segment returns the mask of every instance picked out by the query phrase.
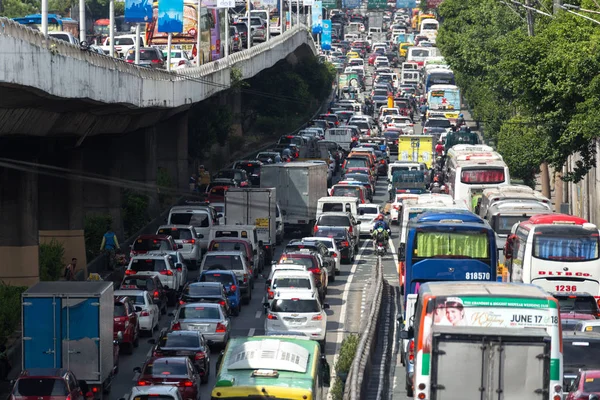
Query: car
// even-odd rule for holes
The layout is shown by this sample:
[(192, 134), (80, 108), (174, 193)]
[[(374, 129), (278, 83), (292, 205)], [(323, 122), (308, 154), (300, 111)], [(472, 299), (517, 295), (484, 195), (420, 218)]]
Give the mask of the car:
[(358, 220), (361, 222), (359, 226), (361, 235), (368, 235), (370, 236), (377, 218), (382, 213), (381, 206), (377, 204), (358, 204)]
[(327, 327), (327, 315), (325, 311), (331, 307), (326, 303), (321, 303), (317, 295), (313, 292), (309, 290), (295, 290), (291, 291), (282, 291), (276, 294), (273, 300), (264, 304), (268, 310), (264, 325), (266, 335), (287, 334), (294, 333), (308, 337), (320, 343), (322, 353), (325, 351)]
[(600, 308), (594, 296), (585, 292), (551, 292), (552, 295), (558, 300), (561, 314), (566, 313), (589, 314), (596, 318), (600, 317)]
[(208, 342), (208, 346), (219, 346), (224, 347), (229, 339), (231, 326), (230, 319), (228, 318), (224, 309), (220, 304), (214, 303), (191, 303), (182, 305), (173, 313), (169, 315), (174, 317), (171, 326), (171, 330), (190, 330), (199, 331)]
[(278, 264), (274, 262), (272, 265), (270, 273), (265, 283), (265, 293), (267, 298), (271, 299), (274, 297), (274, 293), (272, 290), (271, 283), (274, 276), (277, 271), (308, 271), (307, 266), (298, 264), (286, 263), (282, 264)]
[(157, 235), (167, 235), (173, 238), (175, 244), (183, 246), (178, 250), (188, 265), (190, 269), (198, 269), (202, 255), (202, 251), (200, 247), (199, 236), (193, 226), (179, 225), (162, 225), (157, 230)]
[[(188, 55), (186, 51), (177, 49), (171, 49), (170, 70), (178, 69), (187, 68), (194, 66)], [(168, 53), (165, 48), (162, 53), (163, 53), (163, 59), (165, 60), (165, 64), (168, 60)]]
[(575, 380), (580, 369), (584, 368), (589, 369), (600, 369), (600, 358), (596, 356), (600, 353), (600, 333), (590, 332), (563, 332), (562, 342), (563, 346), (563, 386), (565, 391), (572, 387)]
[(171, 386), (163, 386), (153, 385), (151, 386), (147, 386), (133, 387), (129, 396), (125, 398), (121, 398), (118, 400), (150, 400), (154, 399), (167, 400), (183, 400), (183, 399), (177, 387)]
[(560, 312), (561, 320), (561, 327), (563, 332), (568, 331), (582, 331), (581, 329), (577, 329), (582, 322), (591, 321), (599, 321), (595, 317), (589, 314), (579, 313), (564, 313)]
[(233, 271), (217, 270), (211, 271), (203, 271), (198, 278), (198, 282), (217, 282), (223, 285), (226, 293), (234, 316), (238, 316), (241, 312), (242, 302), (241, 292), (237, 277)]
[(574, 329), (575, 331), (582, 332), (596, 332), (600, 333), (600, 320), (598, 319), (593, 319), (591, 320), (581, 320), (577, 321), (577, 323)]
[[(341, 252), (337, 245), (337, 244), (334, 238), (324, 237), (306, 237), (301, 240), (310, 242), (313, 241), (318, 241), (324, 244), (327, 248), (331, 257), (333, 258), (335, 265), (334, 269), (335, 275), (339, 275), (341, 270)], [(330, 276), (331, 281), (334, 281), (335, 277), (332, 280)]]
[(590, 399), (590, 395), (596, 395), (600, 399), (600, 368), (590, 369), (587, 368), (579, 370), (571, 386), (569, 387), (565, 387), (564, 390), (567, 394), (565, 400), (586, 400)]
[(155, 345), (152, 349), (152, 357), (168, 357), (187, 356), (194, 365), (201, 376), (201, 383), (208, 383), (210, 372), (210, 350), (203, 335), (198, 331), (187, 330), (171, 331), (167, 329), (162, 329), (157, 339), (150, 339), (148, 342)]
[(139, 346), (139, 339), (140, 333), (139, 320), (133, 303), (127, 296), (115, 296), (113, 316), (113, 340), (119, 340), (121, 351), (131, 355), (134, 348)]
[(285, 248), (285, 252), (301, 251), (306, 249), (315, 252), (321, 259), (321, 263), (328, 273), (329, 280), (335, 281), (335, 261), (326, 245), (317, 240), (318, 241), (312, 241), (293, 239), (288, 242)]
[(160, 313), (158, 306), (153, 301), (148, 291), (136, 290), (116, 290), (113, 294), (117, 297), (128, 297), (132, 302), (138, 318), (140, 333), (143, 332), (148, 333), (150, 336), (154, 330), (159, 327)]
[(240, 251), (246, 255), (246, 261), (251, 273), (254, 278), (258, 278), (259, 269), (258, 266), (260, 262), (258, 253), (254, 254), (251, 243), (248, 239), (242, 238), (219, 237), (212, 240), (209, 245), (208, 250), (210, 252), (233, 251)]
[(256, 159), (264, 164), (269, 164), (278, 163), (282, 162), (281, 158), (281, 154), (279, 152), (271, 151), (262, 151), (264, 152), (260, 152), (256, 155)]
[(242, 160), (240, 161), (236, 161), (233, 165), (233, 169), (241, 169), (246, 171), (249, 180), (251, 185), (255, 187), (260, 187), (260, 176), (262, 164), (259, 160)]
[[(139, 50), (139, 66), (146, 67), (154, 69), (164, 69), (166, 66), (166, 62), (161, 51), (159, 49), (152, 47), (141, 47)], [(136, 58), (135, 49), (130, 48), (127, 52), (125, 59), (126, 63), (134, 63)]]
[(281, 257), (278, 264), (287, 264), (285, 263), (300, 264), (306, 266), (308, 271), (312, 273), (315, 279), (319, 292), (319, 297), (324, 300), (327, 292), (328, 282), (328, 275), (327, 271), (320, 262), (320, 260), (316, 253), (310, 251), (304, 251), (286, 252), (282, 253)]
[(182, 305), (192, 303), (216, 303), (221, 305), (225, 311), (227, 316), (232, 315), (232, 309), (227, 294), (223, 285), (219, 282), (194, 282), (186, 285), (179, 301), (179, 305)]
[(188, 357), (151, 357), (147, 359), (142, 368), (138, 367), (134, 368), (134, 372), (140, 373), (134, 387), (158, 385), (163, 385), (176, 386), (182, 398), (186, 400), (195, 400), (200, 398), (200, 391), (201, 379), (200, 375)]
[(269, 281), (266, 298), (270, 300), (274, 298), (276, 293), (281, 293), (285, 291), (308, 290), (314, 292), (321, 300), (325, 299), (321, 296), (320, 283), (315, 278), (313, 274), (308, 271), (278, 269), (272, 276)]
[(360, 221), (356, 221), (354, 217), (349, 212), (327, 212), (320, 215), (315, 223), (314, 232), (318, 232), (320, 228), (325, 226), (332, 227), (336, 226), (346, 228), (350, 234), (352, 239), (352, 244), (356, 252), (358, 252), (360, 240), (360, 233), (359, 229)]
[(163, 234), (143, 234), (136, 238), (130, 248), (130, 257), (146, 254), (152, 252), (176, 251), (184, 247), (177, 244), (172, 236)]
[(325, 237), (334, 239), (340, 251), (341, 259), (341, 263), (348, 264), (354, 262), (356, 253), (355, 248), (352, 243), (352, 238), (346, 227), (335, 227), (325, 226), (320, 228), (312, 235), (316, 237)]
[(129, 275), (124, 277), (119, 289), (122, 290), (144, 290), (151, 294), (153, 301), (159, 308), (163, 316), (167, 313), (168, 301), (167, 291), (166, 291), (157, 275)]
[(62, 368), (30, 368), (22, 371), (14, 383), (8, 399), (19, 400), (39, 399), (66, 400), (83, 400), (87, 398), (93, 397), (93, 393), (88, 391), (77, 379), (73, 372)]
[(125, 275), (157, 275), (167, 293), (170, 305), (175, 305), (179, 294), (179, 275), (175, 266), (170, 256), (165, 253), (150, 253), (148, 254), (133, 257), (125, 271)]
[(175, 266), (175, 273), (177, 277), (179, 291), (181, 290), (187, 281), (188, 274), (188, 270), (187, 265), (184, 259), (182, 254), (178, 251), (164, 251), (171, 259), (171, 260)]
[(236, 274), (244, 303), (248, 305), (252, 297), (252, 291), (254, 287), (254, 281), (252, 273), (248, 266), (245, 253), (238, 251), (212, 251), (205, 254), (201, 267), (201, 272), (213, 270), (231, 270)]
[(356, 173), (346, 173), (340, 180), (339, 184), (356, 184), (360, 183), (364, 187), (366, 191), (366, 196), (368, 201), (372, 202), (375, 193), (376, 183), (372, 180), (371, 175), (368, 175)]
[(241, 47), (237, 48), (237, 50), (235, 46), (234, 47), (233, 51), (239, 51), (243, 50), (247, 48), (248, 32), (248, 28), (245, 22), (237, 22), (230, 25), (233, 29), (235, 29), (237, 35), (240, 37), (241, 41)]

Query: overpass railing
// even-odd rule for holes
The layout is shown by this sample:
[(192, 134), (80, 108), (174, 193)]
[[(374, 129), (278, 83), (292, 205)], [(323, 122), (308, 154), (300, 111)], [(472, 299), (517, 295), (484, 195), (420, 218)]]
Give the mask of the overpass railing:
[(222, 59), (210, 62), (200, 66), (170, 72), (166, 71), (137, 66), (120, 59), (85, 50), (76, 45), (50, 37), (45, 37), (42, 32), (33, 29), (6, 18), (0, 18), (0, 36), (4, 35), (28, 42), (35, 46), (46, 49), (55, 54), (73, 58), (104, 68), (134, 75), (144, 79), (161, 80), (179, 80), (188, 77), (202, 77), (223, 69), (242, 61), (248, 60), (260, 53), (269, 50), (291, 39), (297, 34), (305, 33), (308, 38), (307, 42), (316, 55), (316, 46), (307, 27), (303, 25), (296, 26), (280, 35), (274, 37), (269, 41), (254, 46), (249, 49), (234, 53)]

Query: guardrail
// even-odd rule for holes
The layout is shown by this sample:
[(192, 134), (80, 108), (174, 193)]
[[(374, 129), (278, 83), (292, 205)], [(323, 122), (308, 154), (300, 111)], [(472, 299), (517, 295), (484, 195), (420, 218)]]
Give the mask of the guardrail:
[(38, 47), (47, 49), (53, 53), (85, 61), (93, 65), (133, 75), (146, 79), (173, 81), (186, 79), (190, 77), (203, 77), (215, 72), (229, 67), (239, 62), (248, 60), (260, 53), (267, 51), (291, 39), (297, 34), (304, 32), (310, 38), (308, 42), (314, 53), (317, 54), (317, 48), (307, 27), (303, 25), (296, 26), (280, 35), (275, 36), (270, 40), (247, 49), (231, 54), (227, 57), (195, 67), (172, 71), (161, 70), (142, 67), (126, 62), (124, 60), (93, 52), (84, 50), (80, 46), (50, 37), (45, 37), (43, 33), (4, 17), (0, 17), (0, 34), (16, 38), (30, 43)]
[(346, 384), (343, 399), (358, 400), (366, 397), (366, 391), (372, 366), (373, 357), (379, 325), (378, 323), (380, 311), (382, 303), (382, 296), (384, 284), (383, 277), (383, 269), (381, 256), (378, 256), (375, 274), (370, 287), (375, 289), (365, 331), (361, 334), (360, 341), (357, 347), (356, 354), (346, 380)]

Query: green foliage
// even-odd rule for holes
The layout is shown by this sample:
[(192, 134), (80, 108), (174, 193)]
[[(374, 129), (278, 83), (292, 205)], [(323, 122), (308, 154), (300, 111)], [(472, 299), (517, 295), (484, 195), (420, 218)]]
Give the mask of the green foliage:
[(232, 67), (230, 72), (231, 86), (233, 88), (237, 88), (248, 87), (249, 85), (244, 79), (243, 81), (243, 76), (241, 71), (240, 69), (236, 67)]
[[(593, 139), (597, 137), (597, 129), (600, 118), (598, 111), (600, 104), (600, 56), (599, 47), (600, 29), (594, 24), (562, 11), (553, 19), (536, 15), (535, 36), (529, 37), (522, 16), (504, 4), (493, 0), (470, 1), (444, 0), (439, 10), (443, 19), (437, 43), (456, 74), (457, 82), (473, 112), (473, 117), (484, 123), (486, 135), (496, 141), (499, 149), (504, 152), (512, 173), (528, 182), (541, 162), (545, 161), (560, 169), (570, 155), (579, 153), (581, 160), (574, 171), (566, 176), (565, 180), (579, 181), (595, 163)], [(552, 2), (544, 0), (540, 6), (551, 11)]]
[(147, 195), (134, 192), (130, 190), (123, 190), (122, 211), (123, 224), (125, 237), (128, 238), (136, 233), (144, 227), (150, 220), (147, 211), (149, 200)]
[(226, 143), (232, 131), (233, 119), (233, 114), (228, 106), (219, 104), (214, 101), (205, 101), (194, 107), (190, 113), (189, 126), (189, 153), (192, 158), (202, 159), (205, 151), (209, 150), (212, 145), (216, 143), (223, 145)]
[[(157, 185), (160, 188), (175, 188), (175, 185), (172, 178), (166, 169), (158, 166), (157, 175)], [(162, 192), (161, 192), (159, 188), (159, 193), (158, 197), (161, 210), (165, 208), (173, 203), (173, 196)]]
[(35, 13), (39, 12), (40, 2), (35, 0), (2, 0), (0, 3), (0, 16), (11, 18), (22, 17), (29, 14)]
[(39, 275), (41, 281), (55, 281), (62, 277), (65, 266), (63, 260), (65, 250), (63, 244), (53, 239), (48, 243), (39, 244)]
[(99, 249), (102, 241), (103, 235), (107, 232), (107, 228), (111, 226), (113, 221), (111, 215), (95, 215), (87, 216), (84, 221), (84, 231), (87, 260), (90, 261), (97, 257), (100, 253)]
[[(347, 375), (350, 370), (351, 366), (356, 354), (357, 347), (361, 338), (357, 334), (352, 334), (343, 339), (335, 366), (336, 375), (348, 376)], [(342, 400), (345, 384), (339, 376), (335, 376), (330, 391), (333, 400)]]
[(0, 308), (0, 344), (4, 344), (9, 336), (13, 333), (19, 322), (21, 317), (21, 293), (25, 291), (28, 287), (20, 286), (13, 286), (0, 282), (0, 304), (3, 304)]

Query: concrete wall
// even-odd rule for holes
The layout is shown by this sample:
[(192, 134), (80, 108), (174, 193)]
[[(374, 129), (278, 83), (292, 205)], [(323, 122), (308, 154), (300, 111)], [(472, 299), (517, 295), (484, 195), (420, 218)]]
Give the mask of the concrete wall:
[(268, 68), (303, 46), (305, 51), (316, 55), (316, 48), (311, 35), (304, 26), (299, 26), (269, 41), (223, 59), (177, 73), (141, 68), (107, 56), (84, 51), (63, 41), (47, 39), (41, 34), (7, 19), (0, 18), (0, 47), (5, 55), (10, 53), (11, 57), (0, 57), (0, 85), (28, 87), (54, 97), (69, 99), (85, 99), (103, 103), (120, 104), (135, 108), (155, 107), (160, 108), (173, 108), (185, 106), (201, 101), (230, 86), (230, 69), (233, 65), (242, 71), (245, 80)]

